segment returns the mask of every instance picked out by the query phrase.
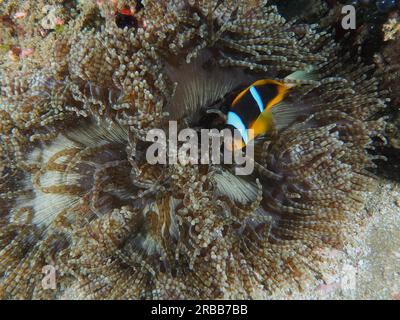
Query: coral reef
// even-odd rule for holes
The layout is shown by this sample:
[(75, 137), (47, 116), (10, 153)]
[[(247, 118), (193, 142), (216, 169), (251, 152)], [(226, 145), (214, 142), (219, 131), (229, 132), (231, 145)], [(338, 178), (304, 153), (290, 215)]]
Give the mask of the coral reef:
[[(20, 41), (15, 33), (19, 21), (8, 17), (9, 29), (1, 32), (1, 41), (9, 41), (9, 46), (20, 49), (14, 56), (4, 53), (0, 65), (0, 297), (18, 299), (92, 298), (97, 299), (264, 298), (279, 290), (289, 293), (325, 281), (322, 266), (326, 262), (322, 251), (327, 248), (342, 248), (352, 233), (352, 225), (360, 222), (358, 214), (375, 183), (374, 176), (369, 172), (378, 156), (369, 152), (385, 141), (386, 123), (381, 114), (389, 101), (390, 93), (382, 80), (382, 72), (372, 65), (366, 65), (350, 51), (346, 54), (330, 33), (316, 25), (285, 19), (272, 4), (264, 0), (229, 0), (101, 1), (68, 2), (46, 1), (46, 10), (31, 10), (13, 1), (2, 2), (3, 14), (12, 17), (18, 12), (26, 12), (27, 26)], [(234, 165), (149, 165), (145, 157), (147, 132), (153, 128), (167, 128), (168, 120), (177, 120), (180, 127), (202, 127), (207, 109), (240, 86), (260, 78), (283, 80), (290, 72), (314, 67), (316, 80), (300, 80), (286, 100), (299, 111), (291, 123), (256, 143), (255, 172), (249, 177), (234, 176)], [(42, 286), (42, 268), (49, 264), (57, 267), (57, 290), (45, 290)], [(54, 19), (43, 26), (43, 20), (50, 14)], [(121, 18), (121, 12), (129, 12), (129, 18)], [(30, 55), (20, 54), (29, 47)]]

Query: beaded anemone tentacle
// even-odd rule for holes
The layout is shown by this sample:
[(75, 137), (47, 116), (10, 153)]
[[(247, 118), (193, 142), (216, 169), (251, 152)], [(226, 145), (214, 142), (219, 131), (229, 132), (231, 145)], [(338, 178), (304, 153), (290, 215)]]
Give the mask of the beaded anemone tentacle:
[[(139, 5), (136, 1), (87, 1), (79, 17), (69, 23), (60, 34), (49, 34), (43, 41), (49, 52), (47, 61), (37, 57), (16, 71), (7, 66), (0, 76), (0, 286), (0, 296), (6, 298), (164, 298), (247, 298), (266, 297), (280, 289), (292, 291), (305, 286), (305, 280), (324, 279), (322, 249), (342, 248), (367, 194), (374, 187), (374, 177), (367, 172), (375, 159), (368, 152), (384, 131), (386, 123), (375, 114), (385, 106), (385, 92), (380, 90), (374, 69), (344, 55), (329, 33), (314, 26), (285, 20), (266, 0), (172, 0), (168, 1), (144, 1), (131, 26), (120, 27), (117, 22), (118, 9)], [(291, 118), (273, 134), (262, 137), (255, 145), (255, 172), (247, 177), (235, 176), (233, 165), (149, 164), (146, 159), (146, 134), (153, 128), (167, 128), (168, 120), (177, 120), (180, 128), (201, 127), (202, 115), (239, 86), (261, 78), (300, 83), (288, 94), (287, 101), (295, 112), (276, 115)], [(42, 288), (42, 267), (49, 264), (57, 266), (57, 290), (51, 291)], [(316, 76), (311, 80), (284, 80), (292, 71), (311, 69)]]

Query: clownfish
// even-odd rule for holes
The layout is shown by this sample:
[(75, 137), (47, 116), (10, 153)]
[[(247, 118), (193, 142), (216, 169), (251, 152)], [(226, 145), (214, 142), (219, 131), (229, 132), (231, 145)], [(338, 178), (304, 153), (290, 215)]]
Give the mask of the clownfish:
[[(241, 136), (240, 140), (234, 138), (233, 145), (233, 150), (240, 150), (250, 142), (260, 136), (265, 134), (274, 127), (274, 119), (273, 108), (281, 103), (291, 88), (297, 85), (268, 79), (261, 79), (253, 83), (236, 96), (231, 105), (226, 117), (226, 125), (230, 126), (239, 131)], [(313, 79), (308, 72), (298, 71), (286, 77), (286, 79)]]

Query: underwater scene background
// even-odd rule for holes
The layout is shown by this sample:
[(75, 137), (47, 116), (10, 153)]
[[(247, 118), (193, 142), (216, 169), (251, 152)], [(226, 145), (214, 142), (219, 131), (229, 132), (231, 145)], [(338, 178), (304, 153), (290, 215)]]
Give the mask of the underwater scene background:
[[(272, 299), (400, 299), (400, 96), (400, 1), (269, 0), (85, 0), (0, 0), (0, 298), (5, 299)], [(233, 109), (235, 97), (261, 78), (290, 88), (280, 102), (272, 105), (272, 126), (257, 137), (254, 146), (254, 172), (247, 176), (235, 175), (235, 164), (151, 164), (146, 160), (147, 134), (153, 129), (168, 129), (169, 121), (177, 121), (179, 131), (186, 128), (197, 130), (223, 127), (227, 113)], [(242, 100), (240, 114), (251, 122), (255, 116), (249, 112), (252, 101)], [(342, 11), (346, 4), (355, 9), (355, 28), (344, 28), (343, 19), (352, 19), (351, 11)], [(304, 77), (290, 77), (300, 71)]]

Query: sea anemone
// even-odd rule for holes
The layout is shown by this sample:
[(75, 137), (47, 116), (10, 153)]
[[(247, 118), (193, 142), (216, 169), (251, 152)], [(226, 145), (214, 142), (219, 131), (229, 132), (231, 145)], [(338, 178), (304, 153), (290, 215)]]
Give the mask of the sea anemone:
[[(3, 63), (0, 78), (0, 275), (0, 296), (4, 298), (33, 298), (38, 299), (72, 297), (103, 299), (244, 298), (268, 297), (279, 289), (290, 292), (324, 280), (322, 249), (343, 247), (366, 197), (375, 185), (373, 175), (366, 169), (374, 167), (374, 157), (369, 151), (384, 138), (386, 122), (377, 115), (387, 105), (386, 93), (379, 85), (379, 75), (372, 66), (366, 66), (350, 52), (345, 54), (329, 33), (316, 26), (283, 19), (276, 7), (263, 0), (171, 0), (149, 1), (88, 2), (61, 32), (50, 33), (41, 41), (47, 52), (45, 60), (36, 54), (27, 61)], [(300, 80), (286, 99), (295, 110), (284, 125), (255, 143), (255, 172), (248, 177), (235, 176), (234, 165), (150, 165), (146, 160), (146, 134), (153, 128), (167, 128), (169, 120), (177, 120), (179, 128), (205, 128), (208, 109), (225, 100), (239, 87), (259, 78), (283, 80), (289, 73), (311, 67), (317, 76), (312, 80)], [(53, 264), (57, 269), (56, 290), (44, 290), (42, 267)], [(125, 8), (136, 8), (133, 18), (117, 24), (118, 14)]]

